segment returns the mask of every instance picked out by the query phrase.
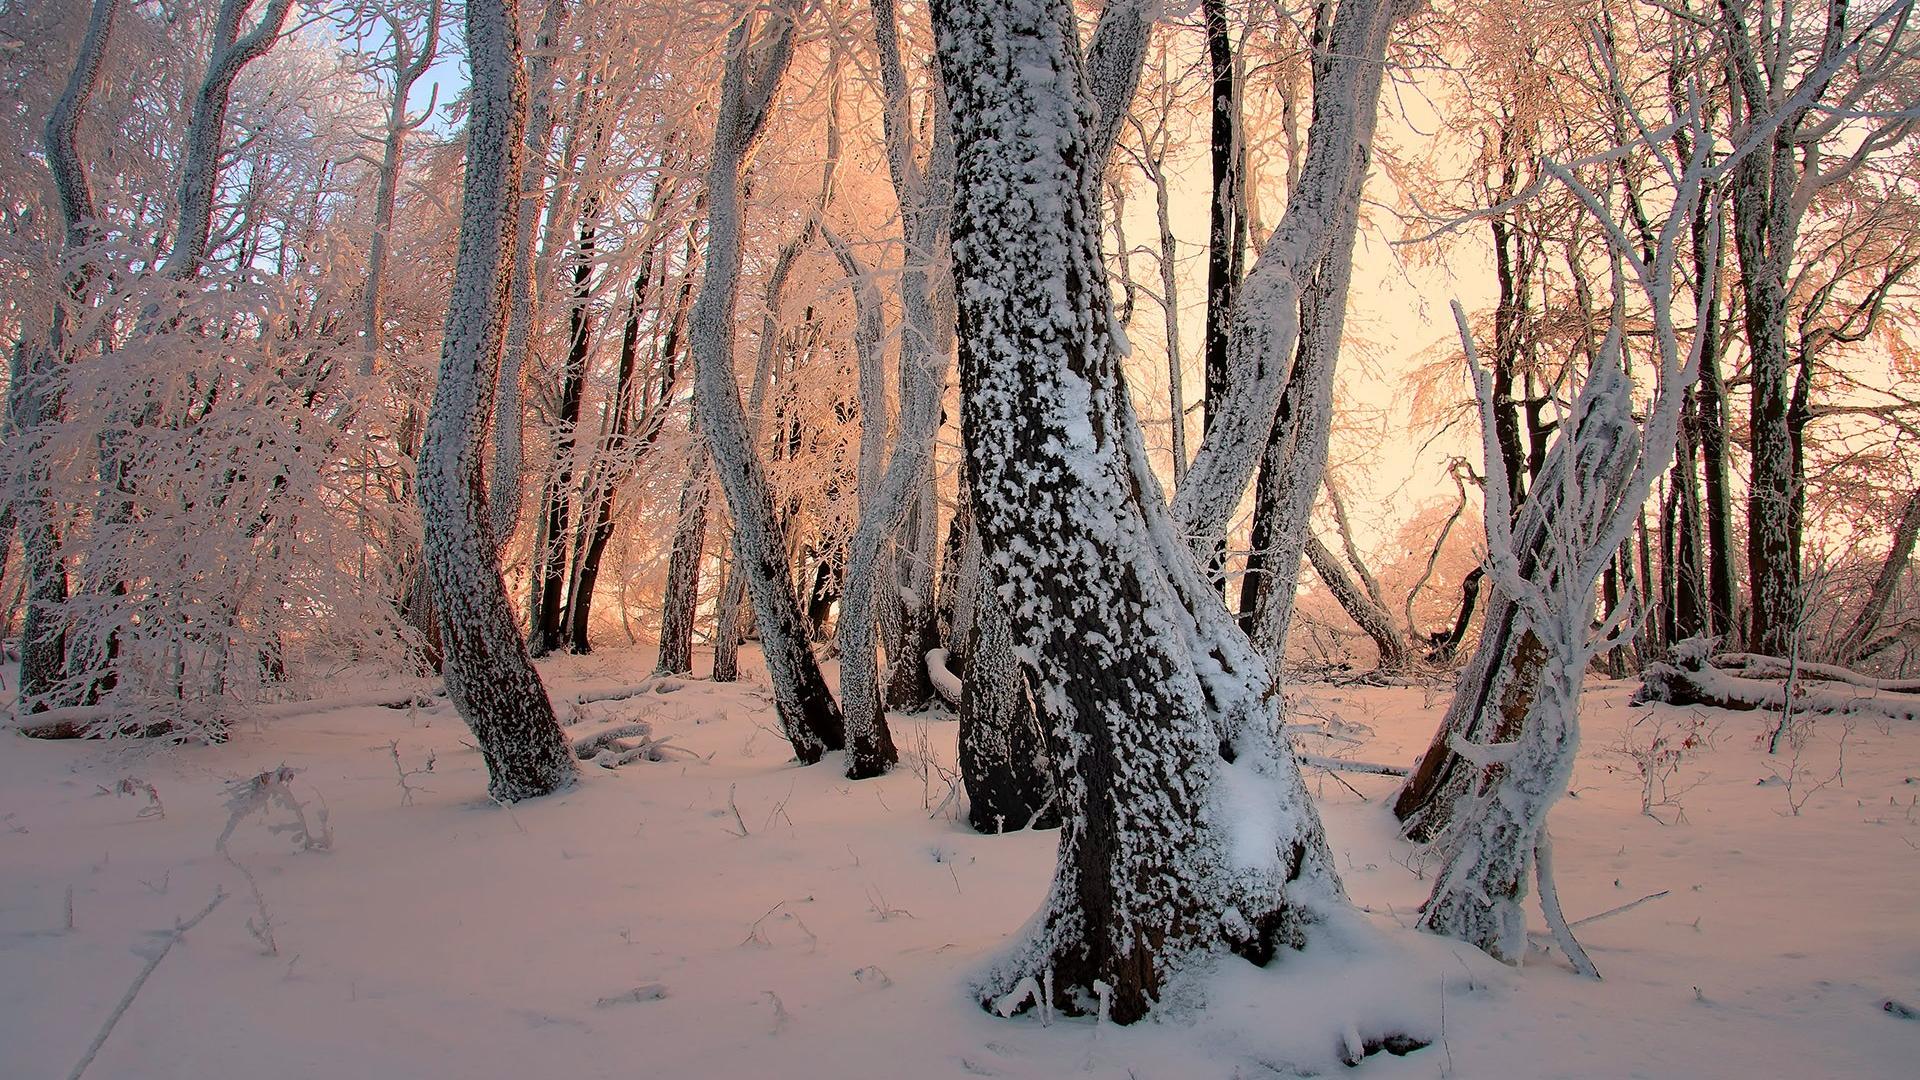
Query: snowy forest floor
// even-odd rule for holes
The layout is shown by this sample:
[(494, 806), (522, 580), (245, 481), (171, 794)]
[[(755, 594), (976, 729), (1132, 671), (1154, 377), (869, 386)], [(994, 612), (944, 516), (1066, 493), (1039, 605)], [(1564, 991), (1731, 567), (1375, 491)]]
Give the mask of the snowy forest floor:
[[(1798, 759), (1766, 756), (1764, 715), (1628, 707), (1629, 683), (1591, 683), (1575, 791), (1551, 821), (1565, 909), (1576, 920), (1663, 890), (1668, 895), (1581, 928), (1604, 982), (1577, 979), (1555, 952), (1510, 971), (1467, 949), (1401, 931), (1430, 888), (1413, 850), (1393, 837), (1389, 776), (1311, 774), (1349, 890), (1395, 947), (1358, 959), (1322, 947), (1263, 970), (1223, 963), (1200, 1014), (1119, 1029), (1086, 1020), (993, 1019), (970, 1003), (966, 978), (1039, 906), (1052, 866), (1054, 834), (975, 835), (950, 799), (957, 726), (947, 714), (893, 718), (904, 763), (881, 781), (845, 782), (835, 755), (812, 769), (792, 766), (761, 681), (669, 683), (639, 697), (584, 705), (581, 733), (637, 718), (690, 754), (609, 771), (586, 765), (576, 790), (505, 810), (484, 801), (484, 769), (452, 707), (353, 708), (243, 725), (227, 745), (174, 748), (0, 738), (0, 1078), (66, 1076), (169, 929), (225, 889), (227, 897), (156, 969), (88, 1071), (88, 1077), (1015, 1077), (1212, 1078), (1296, 1075), (1325, 1067), (1342, 1026), (1383, 1018), (1436, 1040), (1403, 1059), (1377, 1054), (1352, 1074), (1373, 1077), (1912, 1077), (1920, 1024), (1882, 1010), (1888, 998), (1920, 1005), (1920, 726), (1820, 718)], [(1425, 746), (1447, 702), (1443, 690), (1302, 686), (1290, 722), (1323, 718), (1355, 743), (1309, 737), (1309, 752), (1408, 765)], [(307, 852), (266, 826), (289, 820), (283, 808), (243, 820), (219, 856), (228, 784), (285, 763), (310, 814), (325, 805), (333, 848)], [(554, 700), (635, 683), (651, 656), (609, 655), (542, 663)], [(1643, 772), (1636, 757), (1664, 781), (1669, 804), (1642, 814)], [(392, 742), (407, 770), (435, 761), (404, 806)], [(259, 933), (263, 904), (278, 955), (267, 955)]]

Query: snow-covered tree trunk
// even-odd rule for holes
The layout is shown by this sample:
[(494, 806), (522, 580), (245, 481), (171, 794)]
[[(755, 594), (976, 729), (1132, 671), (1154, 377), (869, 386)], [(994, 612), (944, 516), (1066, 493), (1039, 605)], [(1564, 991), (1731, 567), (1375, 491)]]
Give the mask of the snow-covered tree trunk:
[(170, 277), (183, 280), (197, 273), (206, 258), (220, 167), (220, 153), (233, 84), (244, 67), (273, 47), (292, 6), (292, 0), (268, 0), (255, 27), (242, 37), (241, 24), (256, 0), (222, 0), (214, 22), (213, 47), (203, 79), (195, 94), (181, 154), (177, 225), (172, 246), (161, 270)]
[(527, 362), (532, 339), (537, 285), (533, 271), (537, 223), (546, 200), (546, 176), (555, 126), (552, 94), (554, 49), (568, 12), (567, 0), (545, 0), (531, 55), (527, 62), (531, 99), (524, 135), (525, 153), (531, 167), (515, 197), (515, 244), (510, 276), (508, 321), (491, 426), (493, 444), (488, 487), (491, 523), (496, 542), (503, 546), (510, 542), (520, 517), (523, 492)]
[(42, 142), (58, 198), (63, 228), (61, 294), (52, 313), (48, 342), (44, 349), (23, 346), (8, 388), (9, 437), (22, 440), (24, 465), (11, 484), (9, 507), (17, 518), (23, 556), (25, 614), (21, 637), (18, 699), (27, 709), (38, 711), (54, 703), (48, 700), (66, 672), (65, 605), (69, 580), (61, 558), (56, 496), (53, 491), (46, 427), (63, 415), (62, 368), (71, 361), (67, 329), (72, 315), (67, 306), (85, 303), (96, 234), (94, 201), (86, 170), (76, 148), (77, 125), (100, 78), (106, 47), (121, 0), (95, 0), (67, 83), (48, 116)]
[(1308, 534), (1306, 552), (1309, 561), (1345, 612), (1375, 645), (1379, 655), (1379, 669), (1389, 672), (1404, 670), (1412, 661), (1411, 645), (1389, 612), (1352, 579), (1336, 555), (1316, 536)]
[(930, 530), (910, 527), (905, 545), (909, 582), (899, 637), (890, 651), (891, 691), (883, 696), (876, 641), (880, 610), (893, 610), (895, 597), (880, 592), (882, 578), (893, 578), (884, 566), (883, 549), (930, 493), (932, 454), (952, 337), (952, 308), (936, 299), (947, 286), (949, 233), (947, 190), (952, 180), (953, 154), (944, 89), (936, 76), (932, 87), (931, 124), (924, 161), (918, 149), (893, 0), (871, 0), (884, 101), (882, 114), (889, 172), (900, 209), (906, 261), (898, 283), (904, 323), (898, 355), (901, 407), (894, 442), (883, 476), (868, 478), (879, 460), (869, 458), (869, 439), (877, 449), (885, 421), (871, 413), (883, 395), (862, 372), (862, 512), (851, 539), (837, 636), (841, 649), (841, 703), (848, 727), (848, 776), (869, 776), (885, 770), (895, 756), (883, 713), (887, 704), (917, 705), (930, 692), (924, 657), (934, 636), (930, 566), (913, 564), (913, 556), (932, 559), (931, 543), (920, 542)]
[(431, 104), (418, 118), (408, 118), (412, 87), (423, 77), (438, 55), (439, 31), (444, 0), (427, 0), (426, 21), (417, 45), (405, 20), (391, 9), (381, 12), (393, 50), (391, 69), (393, 78), (374, 198), (374, 215), (361, 317), (362, 376), (373, 376), (379, 352), (381, 307), (406, 136), (432, 116)]
[(786, 556), (763, 466), (749, 432), (733, 364), (734, 317), (741, 252), (741, 185), (744, 159), (762, 128), (792, 55), (794, 10), (783, 2), (770, 13), (763, 40), (749, 42), (753, 19), (743, 20), (730, 34), (708, 177), (708, 251), (703, 279), (690, 316), (689, 343), (696, 369), (696, 406), (733, 519), (734, 567), (752, 600), (783, 729), (802, 763), (814, 763), (828, 750), (841, 748), (844, 740), (841, 713), (813, 658), (788, 571)]
[(1072, 7), (1063, 0), (944, 0), (933, 5), (939, 60), (952, 100), (956, 150), (954, 261), (959, 303), (964, 428), (985, 562), (1010, 619), (1014, 647), (1046, 713), (1063, 821), (1056, 874), (1044, 909), (976, 986), (982, 1002), (1021, 1006), (1016, 988), (1042, 987), (1057, 1008), (1080, 1013), (1102, 999), (1111, 1020), (1128, 1023), (1145, 1015), (1172, 977), (1228, 948), (1261, 963), (1305, 939), (1314, 909), (1342, 901), (1321, 828), (1289, 747), (1277, 733), (1277, 701), (1266, 669), (1201, 573), (1152, 473), (1118, 365), (1124, 348), (1109, 303), (1094, 193), (1105, 157), (1091, 145), (1092, 120)]
[(542, 795), (570, 785), (576, 776), (573, 757), (515, 623), (497, 561), (497, 547), (488, 519), (482, 469), (485, 430), (490, 417), (504, 336), (508, 279), (514, 246), (514, 214), (524, 158), (522, 143), (526, 89), (513, 14), (504, 0), (468, 0), (465, 32), (472, 71), (465, 179), (458, 250), (438, 377), (420, 456), (418, 493), (425, 532), (425, 559), (440, 613), (449, 697), (474, 734), (489, 768), (489, 794), (504, 802)]
[[(1544, 470), (1527, 503), (1542, 506), (1547, 523), (1531, 576), (1523, 578), (1502, 492), (1494, 487), (1504, 470), (1495, 434), (1487, 440), (1489, 556), (1506, 591), (1523, 597), (1512, 604), (1512, 651), (1490, 715), (1482, 714), (1477, 732), (1452, 736), (1449, 748), (1467, 763), (1443, 842), (1448, 853), (1420, 921), (1422, 929), (1466, 940), (1506, 963), (1518, 964), (1527, 950), (1523, 907), (1548, 811), (1566, 791), (1578, 745), (1578, 702), (1587, 664), (1593, 653), (1592, 590), (1619, 540), (1596, 552), (1592, 541), (1627, 527), (1626, 499), (1640, 439), (1629, 384), (1619, 367), (1617, 335), (1607, 362), (1589, 375), (1576, 406), (1578, 422), (1562, 430), (1573, 437), (1571, 469)], [(1477, 372), (1487, 426), (1492, 430), (1492, 383)], [(1577, 967), (1589, 963), (1570, 939), (1562, 942)], [(1550, 881), (1542, 880), (1542, 899), (1551, 902)]]
[(969, 822), (977, 832), (996, 834), (1029, 827), (1054, 827), (1060, 821), (1045, 730), (1031, 703), (1024, 673), (1014, 653), (1009, 618), (990, 582), (982, 582), (978, 588), (971, 636), (962, 664), (963, 683), (959, 708), (959, 762), (969, 805)]
[(1329, 33), (1328, 66), (1316, 77), (1315, 106), (1299, 182), (1286, 212), (1243, 281), (1232, 314), (1226, 387), (1223, 398), (1210, 401), (1207, 432), (1173, 501), (1172, 514), (1197, 551), (1210, 554), (1224, 533), (1261, 457), (1247, 448), (1265, 445), (1296, 360), (1301, 298), (1321, 265), (1343, 240), (1342, 215), (1352, 208), (1369, 159), (1359, 148), (1371, 143), (1386, 43), (1394, 22), (1412, 9), (1406, 0), (1356, 0), (1338, 7)]
[[(1593, 622), (1594, 589), (1637, 523), (1658, 478), (1673, 461), (1689, 389), (1698, 374), (1702, 344), (1713, 328), (1698, 328), (1684, 346), (1672, 318), (1676, 255), (1690, 229), (1694, 202), (1709, 197), (1706, 150), (1697, 138), (1687, 159), (1679, 159), (1642, 136), (1664, 172), (1675, 179), (1673, 212), (1652, 241), (1627, 237), (1605, 198), (1585, 186), (1568, 167), (1544, 159), (1542, 170), (1573, 194), (1604, 230), (1613, 262), (1613, 306), (1607, 335), (1572, 408), (1570, 422), (1561, 422), (1520, 519), (1534, 536), (1516, 537), (1496, 425), (1494, 384), (1478, 363), (1462, 308), (1454, 306), (1480, 406), (1486, 470), (1488, 573), (1511, 608), (1508, 628), (1516, 671), (1538, 671), (1528, 680), (1512, 679), (1476, 708), (1479, 731), (1448, 734), (1449, 750), (1471, 763), (1441, 839), (1446, 856), (1421, 919), (1422, 929), (1463, 938), (1508, 963), (1520, 963), (1526, 950), (1524, 900), (1529, 873), (1537, 875), (1543, 912), (1575, 970), (1597, 976), (1562, 915), (1553, 889), (1546, 825), (1548, 812), (1566, 791), (1578, 747), (1580, 698), (1586, 671), (1596, 652), (1617, 642), (1633, 614), (1623, 604), (1597, 630)], [(1639, 412), (1624, 367), (1628, 280), (1646, 300), (1647, 348), (1655, 364), (1654, 396)], [(1675, 126), (1698, 122), (1697, 114), (1687, 114)]]

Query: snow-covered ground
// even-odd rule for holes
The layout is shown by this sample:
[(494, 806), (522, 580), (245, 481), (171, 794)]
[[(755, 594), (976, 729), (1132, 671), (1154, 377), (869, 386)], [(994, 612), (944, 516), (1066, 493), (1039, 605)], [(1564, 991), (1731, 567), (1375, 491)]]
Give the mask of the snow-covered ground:
[[(1577, 979), (1557, 954), (1539, 953), (1517, 972), (1453, 944), (1400, 930), (1429, 888), (1383, 805), (1391, 777), (1312, 773), (1346, 882), (1372, 922), (1263, 971), (1229, 960), (1180, 1016), (1121, 1029), (1086, 1020), (993, 1019), (970, 1003), (966, 976), (1038, 907), (1052, 866), (1052, 833), (980, 836), (965, 828), (950, 796), (956, 727), (949, 718), (894, 717), (906, 762), (884, 780), (847, 783), (836, 766), (792, 767), (763, 686), (668, 681), (637, 697), (582, 706), (580, 733), (639, 718), (686, 753), (609, 772), (588, 766), (577, 790), (507, 809), (484, 802), (484, 771), (451, 707), (341, 709), (245, 725), (227, 745), (173, 749), (0, 738), (0, 1078), (65, 1077), (175, 922), (228, 895), (155, 969), (86, 1073), (102, 1078), (345, 1077), (1258, 1077), (1328, 1070), (1340, 1032), (1400, 1029), (1436, 1039), (1408, 1057), (1372, 1056), (1354, 1074), (1376, 1077), (1914, 1077), (1920, 1022), (1883, 1011), (1888, 998), (1920, 1005), (1920, 726), (1822, 720), (1798, 760), (1766, 758), (1760, 715), (1627, 708), (1628, 684), (1591, 685), (1575, 793), (1552, 816), (1562, 898), (1574, 920), (1665, 890), (1667, 895), (1580, 928), (1604, 982)], [(1313, 738), (1311, 751), (1406, 764), (1424, 747), (1447, 701), (1442, 691), (1302, 687), (1293, 721), (1325, 716), (1358, 744)], [(331, 850), (299, 851), (280, 808), (242, 820), (220, 856), (229, 784), (285, 763), (311, 815), (325, 807)], [(612, 655), (542, 665), (555, 699), (637, 683), (652, 658)], [(1666, 783), (1673, 803), (1642, 814), (1642, 771), (1625, 749), (1697, 734)], [(390, 741), (408, 770), (435, 761), (405, 806)], [(262, 946), (262, 901), (277, 956)]]

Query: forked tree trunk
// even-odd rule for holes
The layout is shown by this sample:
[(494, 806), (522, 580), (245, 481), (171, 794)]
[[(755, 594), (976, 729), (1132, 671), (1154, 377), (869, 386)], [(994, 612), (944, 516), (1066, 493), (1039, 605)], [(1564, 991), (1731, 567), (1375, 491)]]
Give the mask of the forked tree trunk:
[(1105, 156), (1082, 85), (1106, 102), (1130, 99), (1147, 28), (1135, 21), (1131, 65), (1102, 56), (1102, 30), (1140, 12), (1134, 5), (1110, 5), (1097, 28), (1087, 84), (1071, 7), (1062, 0), (944, 0), (933, 5), (939, 60), (953, 103), (956, 151), (954, 261), (960, 312), (964, 429), (984, 558), (1009, 610), (1014, 647), (1043, 699), (1064, 819), (1055, 878), (1043, 910), (976, 986), (982, 1001), (1011, 1011), (1032, 995), (1074, 1013), (1103, 1000), (1108, 1018), (1125, 1024), (1143, 1017), (1172, 976), (1229, 948), (1260, 963), (1305, 940), (1312, 910), (1342, 899), (1323, 834), (1289, 746), (1279, 737), (1269, 672), (1230, 618), (1167, 509), (1128, 400), (1100, 249), (1100, 220), (1094, 197)]
[(690, 318), (689, 341), (696, 368), (698, 415), (734, 520), (734, 568), (752, 598), (781, 724), (799, 759), (810, 764), (845, 742), (841, 714), (811, 652), (793, 588), (767, 479), (742, 408), (733, 360), (734, 313), (741, 256), (741, 186), (745, 157), (759, 134), (792, 54), (793, 8), (783, 3), (770, 14), (765, 39), (748, 49), (752, 19), (744, 20), (730, 33), (708, 181), (709, 239), (705, 272)]
[(419, 499), (424, 525), (424, 556), (440, 614), (449, 697), (474, 734), (490, 772), (489, 793), (500, 802), (545, 795), (575, 782), (573, 757), (518, 630), (499, 571), (496, 545), (488, 520), (482, 469), (483, 433), (490, 415), (504, 334), (507, 275), (514, 246), (514, 205), (523, 163), (522, 130), (526, 90), (513, 14), (503, 0), (468, 0), (466, 36), (472, 70), (465, 179), (458, 249), (439, 373), (419, 462)]

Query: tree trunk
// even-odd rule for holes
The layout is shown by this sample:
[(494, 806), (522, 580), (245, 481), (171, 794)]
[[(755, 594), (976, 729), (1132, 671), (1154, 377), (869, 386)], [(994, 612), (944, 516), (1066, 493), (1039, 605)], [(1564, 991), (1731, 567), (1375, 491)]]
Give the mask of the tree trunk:
[(535, 560), (539, 581), (530, 646), (535, 657), (562, 647), (567, 614), (565, 604), (568, 557), (575, 527), (571, 517), (574, 453), (586, 379), (589, 348), (592, 340), (591, 279), (595, 232), (591, 221), (596, 212), (590, 201), (581, 226), (572, 279), (568, 349), (562, 371), (551, 471), (541, 499), (546, 512), (544, 552), (536, 551)]
[(686, 674), (692, 671), (692, 633), (697, 609), (699, 569), (703, 557), (711, 479), (704, 440), (699, 440), (689, 472), (683, 484), (679, 500), (679, 513), (670, 551), (663, 606), (663, 616), (655, 674)]
[(502, 0), (468, 0), (466, 37), (472, 70), (465, 179), (458, 250), (439, 373), (421, 452), (418, 493), (425, 530), (424, 556), (440, 613), (449, 697), (474, 734), (489, 770), (491, 796), (503, 802), (543, 795), (575, 782), (573, 757), (516, 626), (497, 563), (497, 548), (488, 520), (482, 471), (483, 433), (490, 414), (504, 334), (507, 275), (514, 249), (514, 204), (523, 165), (522, 130), (526, 90), (513, 14)]
[[(1133, 63), (1090, 67), (1101, 76), (1085, 84), (1072, 9), (1062, 0), (943, 0), (933, 5), (939, 60), (953, 103), (956, 151), (954, 261), (960, 312), (963, 425), (984, 558), (1010, 614), (1013, 642), (1029, 678), (1042, 692), (1064, 818), (1052, 890), (1041, 913), (977, 986), (979, 1000), (1011, 1012), (1029, 991), (1068, 1012), (1086, 1011), (1098, 999), (1115, 1023), (1141, 1019), (1172, 976), (1229, 948), (1262, 964), (1305, 938), (1310, 910), (1342, 902), (1324, 837), (1290, 749), (1279, 736), (1269, 673), (1224, 608), (1164, 504), (1121, 378), (1094, 196), (1106, 147), (1089, 138), (1094, 113), (1081, 88), (1125, 100), (1137, 75), (1145, 28), (1137, 25)], [(1262, 794), (1222, 814), (1221, 800), (1241, 783)], [(1101, 27), (1137, 11), (1115, 4), (1102, 15)]]
[(780, 719), (798, 758), (809, 765), (845, 743), (841, 714), (809, 648), (763, 466), (749, 433), (733, 365), (734, 316), (741, 251), (741, 187), (744, 159), (759, 134), (792, 54), (793, 13), (784, 5), (772, 12), (766, 40), (750, 53), (747, 45), (751, 20), (741, 22), (730, 35), (708, 183), (709, 239), (704, 277), (690, 316), (689, 340), (696, 367), (696, 406), (734, 522), (734, 573), (743, 578), (754, 607)]
[(1887, 555), (1855, 621), (1832, 652), (1834, 662), (1842, 666), (1848, 666), (1860, 659), (1865, 646), (1880, 626), (1901, 576), (1907, 569), (1920, 534), (1920, 489), (1910, 494), (1897, 526)]
[(1338, 557), (1316, 537), (1309, 534), (1306, 545), (1306, 554), (1315, 569), (1346, 613), (1374, 643), (1379, 655), (1379, 669), (1386, 672), (1404, 671), (1412, 661), (1412, 648), (1387, 610), (1381, 607), (1354, 582), (1341, 565)]
[(544, 0), (541, 20), (536, 30), (532, 55), (527, 64), (531, 98), (524, 137), (530, 183), (515, 194), (515, 243), (510, 275), (508, 322), (492, 425), (493, 450), (489, 481), (492, 530), (500, 546), (510, 543), (520, 518), (523, 490), (527, 363), (532, 338), (537, 284), (533, 271), (537, 224), (546, 199), (546, 180), (555, 124), (552, 102), (552, 62), (559, 31), (567, 15), (567, 0)]
[(996, 834), (1033, 826), (1050, 828), (1059, 824), (1060, 815), (1044, 729), (1029, 697), (1025, 675), (1015, 657), (1009, 619), (990, 581), (978, 581), (972, 638), (965, 653), (959, 717), (959, 762), (969, 802), (969, 824), (978, 832)]
[(12, 440), (19, 440), (24, 461), (9, 502), (19, 522), (26, 607), (22, 633), (17, 700), (28, 710), (37, 712), (60, 702), (50, 700), (59, 688), (67, 662), (64, 606), (68, 596), (68, 578), (60, 550), (60, 538), (45, 427), (64, 418), (63, 368), (69, 362), (68, 305), (84, 305), (93, 261), (87, 251), (96, 240), (94, 202), (85, 167), (77, 152), (76, 137), (79, 122), (100, 77), (106, 47), (119, 7), (119, 0), (94, 0), (86, 29), (66, 85), (48, 117), (43, 136), (46, 157), (58, 197), (63, 226), (62, 261), (76, 261), (62, 283), (62, 295), (54, 306), (46, 349), (24, 349), (22, 370), (16, 370), (7, 390)]

